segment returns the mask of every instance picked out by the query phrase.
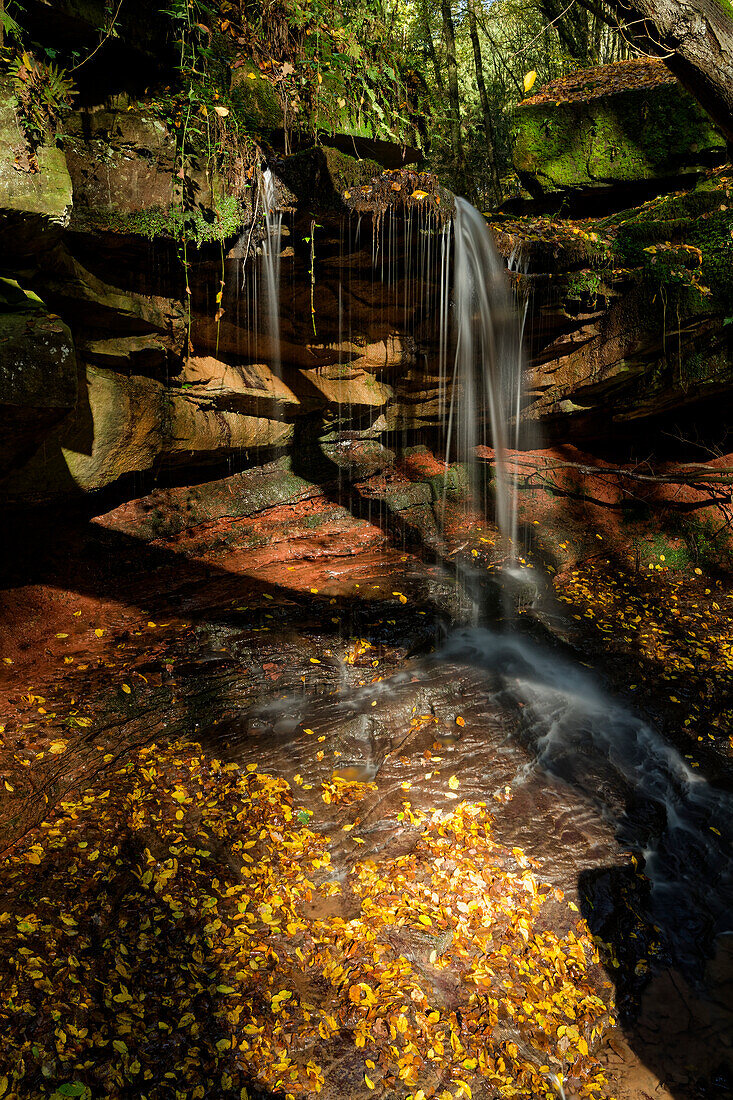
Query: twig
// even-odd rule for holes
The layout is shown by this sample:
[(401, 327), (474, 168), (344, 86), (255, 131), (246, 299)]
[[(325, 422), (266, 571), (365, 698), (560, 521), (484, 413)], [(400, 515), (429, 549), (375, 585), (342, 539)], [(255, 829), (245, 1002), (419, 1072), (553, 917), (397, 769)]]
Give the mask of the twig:
[(93, 51), (85, 58), (75, 66), (67, 70), (70, 72), (75, 72), (92, 59), (107, 41), (112, 34), (124, 0), (119, 0), (117, 8), (112, 18), (109, 28)]

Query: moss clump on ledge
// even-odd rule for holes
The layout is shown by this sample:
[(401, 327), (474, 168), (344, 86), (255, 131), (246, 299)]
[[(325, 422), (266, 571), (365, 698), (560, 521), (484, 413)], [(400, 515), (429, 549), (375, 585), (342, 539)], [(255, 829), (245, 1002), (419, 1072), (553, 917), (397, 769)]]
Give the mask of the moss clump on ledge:
[(187, 209), (175, 204), (166, 207), (156, 206), (127, 213), (112, 209), (105, 209), (87, 212), (84, 217), (85, 227), (99, 231), (140, 236), (150, 239), (161, 238), (193, 242), (199, 247), (208, 243), (223, 241), (236, 236), (247, 222), (247, 211), (243, 204), (233, 196), (224, 196), (211, 208), (198, 207)]

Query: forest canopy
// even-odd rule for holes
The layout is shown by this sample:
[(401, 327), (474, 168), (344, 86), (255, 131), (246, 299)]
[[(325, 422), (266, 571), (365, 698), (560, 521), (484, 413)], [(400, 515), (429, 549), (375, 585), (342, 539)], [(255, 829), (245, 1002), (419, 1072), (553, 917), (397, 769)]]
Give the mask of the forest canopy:
[[(287, 136), (327, 130), (400, 141), (418, 150), (428, 166), (457, 190), (484, 204), (495, 204), (511, 187), (510, 136), (513, 106), (525, 96), (528, 83), (541, 85), (572, 70), (629, 56), (631, 47), (612, 25), (611, 13), (557, 0), (274, 0), (260, 4), (245, 0), (169, 0), (159, 11), (168, 28), (173, 70), (199, 111), (227, 110), (232, 71), (246, 66), (248, 79), (268, 81), (282, 107)], [(51, 115), (71, 99), (73, 82), (83, 82), (102, 54), (124, 35), (125, 0), (100, 5), (99, 42), (65, 49), (33, 41), (34, 31), (25, 29), (24, 6), (17, 0), (0, 0), (3, 59), (32, 98), (46, 100)]]
[[(660, 6), (659, 28), (652, 28), (648, 20), (623, 18), (618, 5), (606, 0), (372, 0), (161, 0), (149, 18), (158, 20), (168, 47), (168, 62), (138, 74), (147, 91), (172, 105), (166, 120), (175, 124), (214, 112), (234, 123), (243, 93), (270, 96), (277, 109), (287, 152), (324, 132), (396, 142), (409, 147), (447, 184), (487, 209), (512, 195), (518, 185), (510, 163), (513, 109), (530, 91), (579, 69), (643, 54), (661, 56), (708, 108), (717, 74), (708, 75), (704, 36), (663, 23), (676, 0)], [(87, 8), (99, 12), (95, 39), (63, 44), (43, 40), (43, 21), (31, 18), (34, 7), (43, 7), (47, 0), (0, 0), (0, 54), (27, 106), (28, 130), (43, 129), (37, 106), (40, 101), (51, 124), (72, 98), (75, 85), (83, 88), (140, 20), (139, 0), (97, 0)], [(733, 30), (733, 19), (721, 30), (703, 15), (701, 26), (718, 37)], [(689, 61), (690, 34), (702, 59)], [(246, 124), (246, 134), (259, 140), (262, 136)], [(74, 0), (63, 0), (60, 7), (74, 9)], [(725, 114), (725, 88), (719, 98)], [(715, 119), (726, 130), (726, 118)]]

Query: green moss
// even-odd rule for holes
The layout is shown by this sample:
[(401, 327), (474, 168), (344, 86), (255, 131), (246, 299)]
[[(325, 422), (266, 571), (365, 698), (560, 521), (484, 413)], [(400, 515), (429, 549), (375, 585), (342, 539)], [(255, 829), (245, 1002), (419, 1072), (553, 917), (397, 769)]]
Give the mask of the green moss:
[(283, 111), (272, 86), (253, 63), (247, 62), (235, 70), (233, 76), (230, 97), (236, 120), (247, 133), (258, 134), (283, 128), (284, 122)]
[(514, 156), (515, 168), (526, 187), (535, 193), (613, 185), (666, 177), (697, 167), (713, 151), (724, 151), (726, 143), (698, 104), (678, 85), (666, 84), (650, 89), (639, 89), (579, 102), (552, 104), (543, 103), (520, 107), (517, 111)]
[(195, 242), (198, 247), (204, 244), (229, 239), (240, 232), (244, 223), (245, 211), (240, 202), (232, 196), (224, 196), (217, 200), (213, 209), (195, 208), (187, 210), (173, 204), (165, 208), (158, 206), (126, 213), (115, 210), (92, 211), (86, 215), (85, 222), (90, 229), (142, 236), (150, 239), (165, 238)]
[[(646, 205), (638, 211), (614, 218), (616, 226), (615, 251), (618, 262), (624, 266), (639, 267), (650, 285), (689, 288), (698, 292), (698, 305), (702, 301), (726, 311), (733, 303), (733, 211), (731, 207), (731, 193), (725, 181), (708, 180), (688, 194), (671, 196)], [(688, 307), (694, 304), (694, 298), (687, 302)]]

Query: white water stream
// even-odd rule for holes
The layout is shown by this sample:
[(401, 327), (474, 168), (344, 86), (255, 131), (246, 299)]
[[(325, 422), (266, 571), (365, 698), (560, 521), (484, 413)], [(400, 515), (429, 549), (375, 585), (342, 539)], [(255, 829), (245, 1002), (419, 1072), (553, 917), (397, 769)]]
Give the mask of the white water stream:
[[(517, 553), (517, 507), (516, 486), (507, 469), (507, 448), (518, 443), (518, 412), (521, 402), (522, 358), (522, 322), (512, 298), (505, 266), (495, 249), (486, 221), (479, 212), (464, 199), (456, 198), (454, 220), (454, 305), (455, 357), (446, 430), (446, 465), (457, 460), (466, 464), (471, 472), (474, 498), (478, 493), (476, 455), (477, 446), (493, 447), (495, 459), (495, 516), (500, 532), (508, 540), (510, 566)], [(441, 348), (449, 342), (441, 332)]]
[[(520, 733), (535, 759), (534, 767), (582, 793), (615, 828), (620, 842), (643, 857), (658, 922), (678, 946), (677, 961), (695, 966), (695, 942), (731, 928), (733, 908), (733, 798), (704, 781), (660, 735), (608, 692), (591, 673), (544, 645), (528, 640), (510, 627), (504, 632), (474, 627), (454, 631), (437, 659), (482, 669), (491, 689), (521, 712)], [(526, 309), (514, 301), (505, 265), (496, 252), (484, 217), (466, 201), (457, 197), (452, 222), (444, 223), (415, 211), (405, 212), (403, 240), (399, 242), (395, 217), (390, 211), (381, 241), (375, 231), (372, 256), (375, 274), (387, 286), (396, 285), (400, 245), (407, 260), (402, 313), (423, 323), (433, 309), (437, 338), (438, 394), (445, 415), (446, 467), (458, 460), (469, 468), (475, 503), (482, 504), (476, 448), (492, 447), (495, 467), (493, 501), (497, 525), (508, 546), (506, 572), (510, 579), (517, 574), (518, 533), (516, 485), (507, 468), (507, 450), (518, 448), (522, 390), (522, 343)], [(264, 172), (259, 196), (265, 213), (266, 235), (261, 254), (268, 338), (278, 348), (280, 331), (278, 310), (282, 224), (271, 174)], [(342, 293), (339, 288), (339, 345), (345, 332), (351, 334), (351, 318), (343, 315)], [(636, 815), (629, 806), (651, 807), (651, 815)], [(379, 690), (390, 694), (389, 680)], [(272, 364), (279, 371), (279, 350)], [(417, 260), (409, 260), (414, 244)]]

